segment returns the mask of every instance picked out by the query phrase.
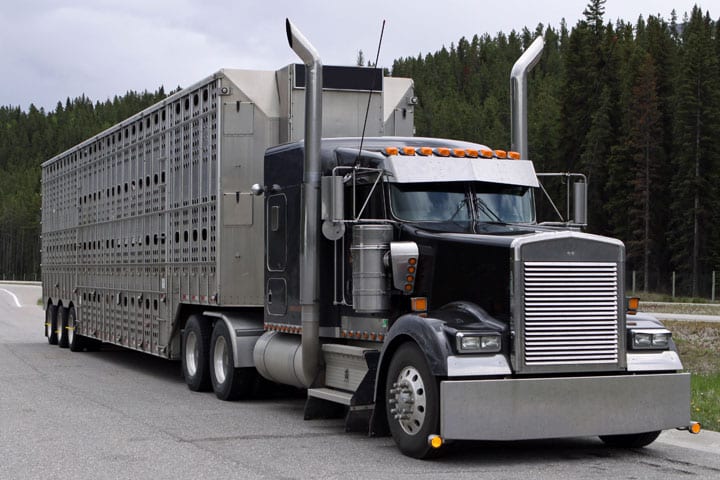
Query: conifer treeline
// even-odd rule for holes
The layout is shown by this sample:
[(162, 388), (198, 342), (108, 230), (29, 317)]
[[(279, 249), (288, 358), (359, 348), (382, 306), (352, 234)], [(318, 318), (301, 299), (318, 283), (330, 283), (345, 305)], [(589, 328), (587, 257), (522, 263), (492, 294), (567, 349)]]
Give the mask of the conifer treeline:
[(585, 9), (583, 19), (570, 29), (563, 22), (559, 29), (539, 27), (517, 33), (475, 36), (429, 55), (395, 60), (392, 75), (413, 77), (419, 102), (415, 115), (417, 135), (467, 139), (496, 148), (510, 147), (509, 71), (521, 52), (541, 33), (545, 39), (545, 50), (529, 81), (529, 148), (538, 172), (583, 172), (589, 177), (589, 231), (622, 239), (626, 245), (629, 269), (638, 271), (638, 286), (653, 290), (667, 288), (671, 271), (677, 271), (685, 295), (709, 294), (710, 283), (704, 276), (720, 267), (720, 23), (697, 6), (682, 18), (640, 17), (636, 23), (604, 21), (604, 0), (592, 0)]
[(27, 112), (18, 107), (0, 107), (0, 279), (34, 280), (39, 278), (40, 250), (40, 166), (44, 161), (164, 98), (165, 94), (162, 88), (153, 93), (128, 92), (122, 97), (116, 97), (103, 103), (94, 103), (84, 96), (58, 104), (53, 112), (48, 113), (31, 105)]
[[(420, 102), (415, 113), (417, 135), (471, 140), (496, 148), (508, 148), (510, 142), (509, 73), (513, 63), (538, 34), (543, 34), (546, 44), (542, 59), (530, 75), (529, 150), (538, 171), (578, 171), (589, 176), (589, 231), (620, 238), (626, 243), (629, 269), (640, 271), (639, 285), (655, 289), (667, 287), (669, 271), (678, 271), (689, 295), (708, 294), (709, 282), (701, 282), (702, 275), (720, 268), (720, 24), (697, 6), (681, 19), (652, 16), (630, 23), (626, 21), (608, 22), (604, 19), (604, 0), (591, 0), (584, 12), (584, 19), (569, 29), (563, 21), (558, 29), (542, 27), (517, 33), (477, 36), (424, 56), (395, 60), (392, 75), (413, 77)], [(128, 92), (125, 96), (94, 104), (84, 96), (58, 104), (54, 111), (0, 107), (0, 277), (31, 278), (39, 275), (40, 163), (165, 97), (163, 90), (152, 93)]]

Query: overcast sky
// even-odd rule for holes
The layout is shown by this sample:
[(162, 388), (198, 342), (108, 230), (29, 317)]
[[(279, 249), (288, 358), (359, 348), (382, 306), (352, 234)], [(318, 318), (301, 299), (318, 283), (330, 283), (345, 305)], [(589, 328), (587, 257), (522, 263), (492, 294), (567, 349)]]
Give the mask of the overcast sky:
[[(336, 0), (0, 0), (0, 105), (27, 107), (32, 103), (52, 111), (58, 101), (84, 94), (95, 100), (103, 100), (130, 90), (154, 90), (163, 85), (168, 89), (192, 84), (222, 68), (274, 69), (298, 61), (286, 43), (284, 20), (288, 16), (317, 48), (325, 64), (354, 64), (361, 48), (367, 59), (374, 59), (382, 21), (387, 21), (379, 65), (390, 68), (394, 59), (433, 52), (463, 37), (532, 28), (540, 24), (558, 26), (563, 17), (571, 27), (580, 19), (588, 0), (367, 0), (352, 2)], [(634, 22), (640, 15), (659, 14), (668, 20), (674, 8), (681, 17), (697, 2), (690, 0), (607, 0), (605, 21), (619, 18)], [(720, 13), (716, 2), (699, 3), (715, 20)]]

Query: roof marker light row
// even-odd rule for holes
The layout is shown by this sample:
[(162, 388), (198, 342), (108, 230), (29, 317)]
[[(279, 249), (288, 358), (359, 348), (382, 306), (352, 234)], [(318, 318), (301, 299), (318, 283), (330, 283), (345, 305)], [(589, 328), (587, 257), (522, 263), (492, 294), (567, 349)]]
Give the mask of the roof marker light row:
[(429, 156), (433, 155), (441, 157), (453, 157), (460, 158), (464, 157), (475, 158), (489, 158), (520, 160), (520, 154), (516, 151), (493, 150), (485, 148), (478, 149), (466, 148), (458, 148), (438, 147), (434, 148), (428, 147), (413, 147), (409, 146), (399, 147), (389, 146), (384, 149), (383, 153), (388, 156), (396, 155), (409, 156)]

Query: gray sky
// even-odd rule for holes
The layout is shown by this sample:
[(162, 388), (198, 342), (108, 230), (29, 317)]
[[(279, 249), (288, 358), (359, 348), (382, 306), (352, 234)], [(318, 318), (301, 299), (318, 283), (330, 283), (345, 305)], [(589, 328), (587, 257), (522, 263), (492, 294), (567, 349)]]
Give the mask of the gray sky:
[[(588, 0), (366, 0), (359, 2), (310, 0), (3, 0), (0, 6), (0, 105), (13, 105), (27, 109), (30, 103), (52, 110), (58, 101), (84, 94), (94, 100), (103, 100), (129, 90), (154, 90), (162, 85), (169, 89), (194, 83), (222, 68), (274, 69), (298, 61), (287, 45), (284, 27), (285, 18), (289, 17), (317, 48), (325, 64), (355, 64), (358, 50), (363, 49), (366, 59), (374, 59), (383, 18), (387, 21), (379, 65), (390, 68), (393, 59), (432, 52), (463, 37), (470, 38), (476, 34), (518, 31), (527, 26), (532, 29), (539, 24), (558, 26), (563, 17), (571, 27), (580, 19)], [(681, 18), (697, 2), (692, 0), (607, 0), (605, 21), (619, 18), (635, 22), (639, 15), (659, 14), (668, 20), (673, 7)], [(715, 19), (720, 13), (716, 0), (699, 3)]]

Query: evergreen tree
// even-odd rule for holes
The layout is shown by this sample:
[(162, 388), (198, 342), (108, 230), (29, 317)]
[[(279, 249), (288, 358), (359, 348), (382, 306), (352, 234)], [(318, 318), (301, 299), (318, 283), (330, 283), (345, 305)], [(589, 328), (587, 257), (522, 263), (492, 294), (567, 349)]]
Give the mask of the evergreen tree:
[(675, 268), (689, 276), (689, 286), (693, 297), (699, 293), (699, 279), (703, 265), (716, 264), (718, 255), (717, 232), (717, 218), (718, 206), (717, 181), (720, 173), (718, 139), (717, 133), (720, 128), (720, 90), (718, 60), (713, 42), (714, 27), (708, 15), (704, 16), (699, 8), (695, 6), (688, 21), (683, 28), (675, 90), (675, 152), (673, 156), (674, 173), (671, 188), (672, 195), (671, 210), (672, 217), (668, 237), (673, 253), (671, 260)]

